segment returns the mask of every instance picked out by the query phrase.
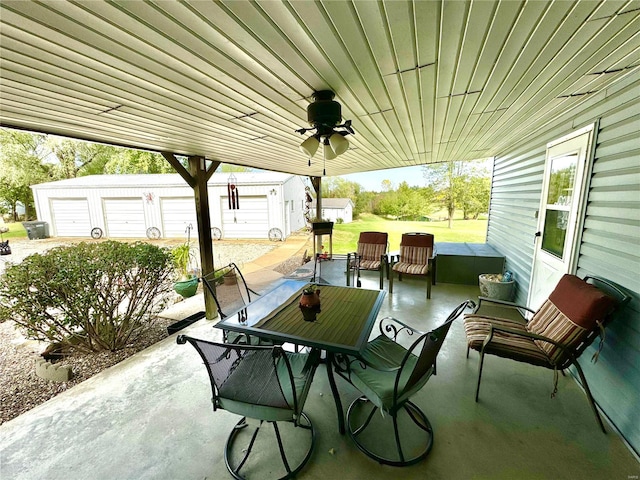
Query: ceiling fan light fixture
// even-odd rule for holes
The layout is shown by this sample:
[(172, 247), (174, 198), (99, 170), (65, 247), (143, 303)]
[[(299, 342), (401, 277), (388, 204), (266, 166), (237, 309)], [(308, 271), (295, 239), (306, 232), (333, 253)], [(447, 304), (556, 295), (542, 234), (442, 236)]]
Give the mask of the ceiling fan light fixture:
[(310, 158), (315, 154), (319, 146), (319, 142), (317, 138), (312, 135), (305, 140), (301, 143), (299, 147), (302, 152)]
[(335, 152), (336, 156), (341, 154), (347, 151), (349, 147), (349, 143), (347, 139), (343, 135), (339, 133), (333, 133), (329, 138), (329, 143), (333, 151)]
[(323, 146), (324, 159), (327, 160), (332, 160), (336, 158), (337, 156), (336, 152), (332, 149), (331, 145), (325, 143)]
[[(309, 166), (311, 166), (311, 159), (318, 149), (322, 143), (324, 161), (333, 159), (350, 149), (349, 141), (344, 137), (356, 134), (351, 125), (351, 120), (347, 120), (342, 124), (341, 104), (334, 100), (335, 92), (328, 90), (321, 90), (313, 93), (313, 102), (307, 106), (307, 119), (311, 128), (298, 128), (295, 132), (303, 135), (310, 131), (316, 132), (299, 145), (300, 150), (307, 156)], [(327, 170), (323, 169), (324, 176)]]

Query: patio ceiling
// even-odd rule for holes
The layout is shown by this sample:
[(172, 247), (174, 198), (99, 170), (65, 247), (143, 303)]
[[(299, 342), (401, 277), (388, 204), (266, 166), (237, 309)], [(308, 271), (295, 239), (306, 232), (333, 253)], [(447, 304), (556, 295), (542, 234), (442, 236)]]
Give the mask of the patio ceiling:
[(139, 148), (200, 156), (208, 159), (303, 175), (320, 176), (323, 168), (319, 152), (310, 167), (297, 145), (304, 139), (293, 130), (307, 126), (306, 109), (315, 90), (332, 89), (342, 106), (343, 119), (351, 119), (357, 135), (347, 137), (352, 148), (326, 165), (327, 176), (445, 161), (482, 158), (498, 154), (517, 141), (540, 132), (553, 119), (595, 95), (606, 96), (606, 88), (623, 77), (640, 71), (640, 1), (575, 2), (521, 1), (384, 1), (144, 2), (1, 1), (0, 8), (0, 123), (5, 126)]

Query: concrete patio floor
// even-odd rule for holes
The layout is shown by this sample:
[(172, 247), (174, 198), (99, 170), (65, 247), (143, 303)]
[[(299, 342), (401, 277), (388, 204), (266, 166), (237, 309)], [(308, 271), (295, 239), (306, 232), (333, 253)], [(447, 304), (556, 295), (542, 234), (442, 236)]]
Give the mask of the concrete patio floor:
[[(316, 427), (317, 443), (311, 460), (297, 479), (364, 479), (620, 479), (639, 478), (640, 463), (608, 424), (606, 436), (599, 429), (582, 390), (570, 376), (560, 377), (557, 396), (552, 400), (553, 372), (495, 357), (486, 358), (479, 404), (474, 401), (478, 355), (474, 352), (465, 359), (466, 343), (461, 319), (454, 324), (438, 358), (438, 372), (413, 399), (429, 418), (435, 430), (435, 444), (427, 460), (406, 469), (382, 466), (362, 454), (347, 436), (338, 434), (335, 408), (323, 364), (318, 368), (304, 409)], [(52, 480), (229, 479), (222, 455), (226, 437), (239, 418), (223, 410), (212, 411), (209, 379), (197, 353), (190, 346), (176, 345), (177, 333), (9, 422), (0, 426), (0, 478), (16, 480), (48, 479)], [(392, 315), (424, 331), (439, 325), (455, 305), (479, 294), (477, 287), (441, 283), (433, 287), (431, 300), (425, 299), (424, 281), (407, 279), (394, 285), (394, 293), (386, 296), (379, 318)], [(212, 326), (216, 322), (204, 319), (179, 332), (206, 339), (221, 340), (221, 332)], [(264, 470), (255, 478), (268, 478), (279, 462), (275, 445), (273, 451), (265, 453)], [(344, 409), (359, 395), (354, 388), (337, 378)], [(377, 288), (377, 273), (363, 273), (363, 288)], [(277, 285), (279, 278), (275, 274), (264, 287)], [(196, 301), (191, 307), (203, 309)]]

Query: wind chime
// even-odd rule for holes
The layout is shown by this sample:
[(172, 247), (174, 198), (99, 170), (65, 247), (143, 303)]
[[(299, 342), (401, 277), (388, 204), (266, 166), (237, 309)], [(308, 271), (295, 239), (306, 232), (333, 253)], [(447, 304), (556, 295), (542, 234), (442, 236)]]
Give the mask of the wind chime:
[(239, 196), (237, 186), (237, 180), (233, 172), (228, 178), (227, 188), (228, 192), (228, 203), (229, 209), (234, 212), (234, 223), (238, 223), (237, 222), (235, 211), (239, 209)]

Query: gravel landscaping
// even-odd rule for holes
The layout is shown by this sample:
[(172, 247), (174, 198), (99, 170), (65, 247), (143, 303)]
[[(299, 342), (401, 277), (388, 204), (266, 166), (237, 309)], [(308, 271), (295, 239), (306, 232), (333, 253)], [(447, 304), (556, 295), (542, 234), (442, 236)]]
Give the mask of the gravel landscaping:
[[(166, 328), (173, 320), (158, 318), (144, 339), (120, 351), (89, 354), (75, 354), (65, 359), (64, 364), (72, 366), (73, 376), (70, 381), (58, 383), (42, 379), (35, 374), (35, 363), (46, 346), (44, 343), (26, 340), (11, 322), (0, 323), (0, 424), (10, 420), (109, 367), (144, 349), (167, 336)], [(214, 261), (216, 265), (225, 265), (233, 260), (241, 269), (243, 264), (252, 261), (274, 249), (276, 245), (271, 242), (224, 241), (214, 244)], [(4, 270), (6, 260), (17, 263), (29, 255), (42, 252), (52, 247), (79, 242), (48, 239), (31, 241), (24, 239), (11, 239), (12, 256), (0, 257), (0, 275)], [(301, 257), (293, 257), (273, 269), (285, 275), (300, 267)], [(153, 242), (166, 246), (178, 245), (180, 241), (158, 240)]]

